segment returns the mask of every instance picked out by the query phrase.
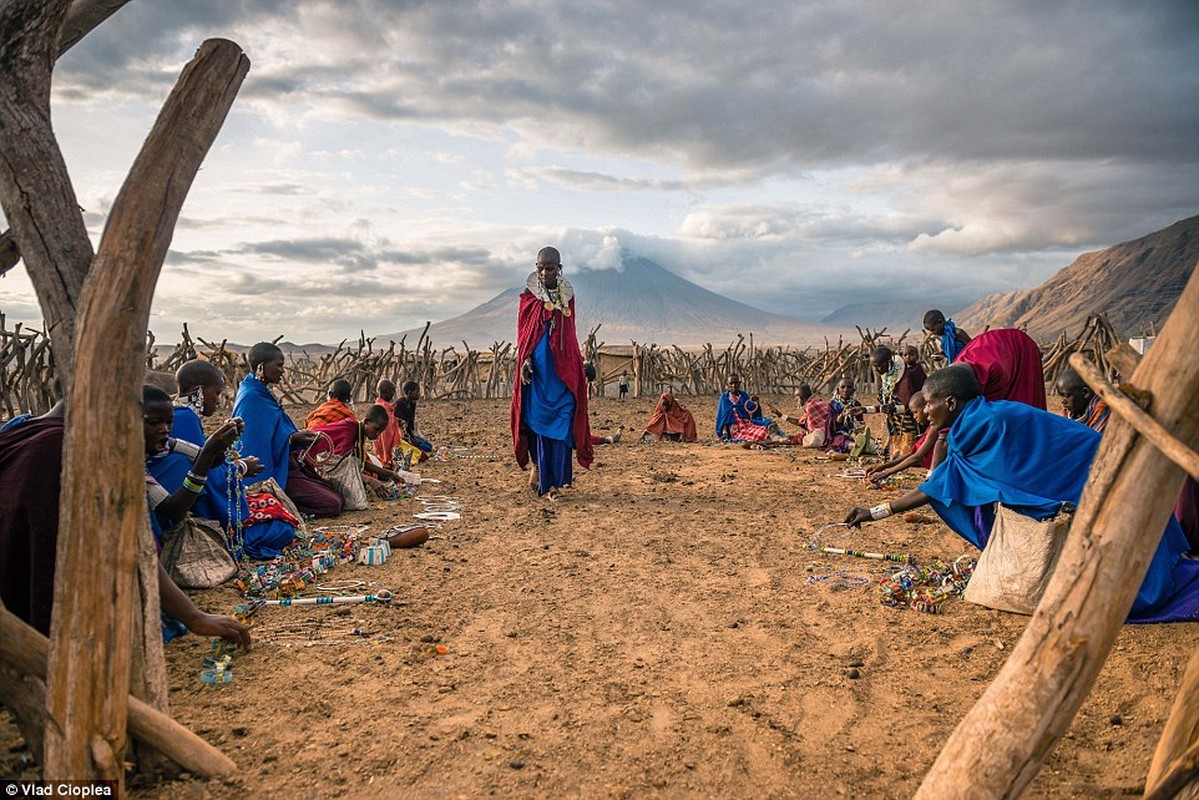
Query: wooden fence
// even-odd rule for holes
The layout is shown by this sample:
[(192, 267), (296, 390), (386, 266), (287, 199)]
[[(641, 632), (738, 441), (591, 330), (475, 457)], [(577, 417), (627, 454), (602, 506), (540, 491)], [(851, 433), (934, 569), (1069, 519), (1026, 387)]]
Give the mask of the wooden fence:
[[(628, 372), (632, 396), (653, 396), (665, 390), (684, 396), (712, 395), (722, 390), (730, 373), (738, 373), (748, 391), (765, 394), (789, 393), (803, 383), (825, 392), (843, 376), (857, 380), (860, 392), (868, 393), (875, 383), (868, 358), (875, 345), (886, 344), (894, 349), (915, 344), (928, 371), (945, 365), (936, 340), (908, 329), (897, 335), (858, 327), (857, 341), (825, 341), (823, 347), (800, 348), (759, 344), (751, 333), (719, 349), (710, 343), (694, 349), (648, 344), (609, 345), (598, 339), (599, 325), (590, 331), (582, 346), (584, 358), (596, 366), (597, 376), (591, 391), (598, 395), (614, 394), (622, 372)], [(516, 369), (514, 344), (496, 341), (487, 349), (473, 349), (470, 345), (435, 347), (425, 327), (413, 348), (403, 339), (380, 345), (375, 337), (360, 336), (353, 344), (346, 339), (329, 352), (311, 354), (304, 350), (290, 352), (283, 382), (275, 388), (284, 402), (299, 404), (321, 402), (331, 381), (340, 378), (350, 381), (355, 402), (373, 401), (377, 382), (385, 377), (400, 385), (413, 379), (427, 398), (506, 398), (511, 394)], [(8, 330), (0, 313), (0, 410), (6, 419), (25, 410), (41, 414), (55, 401), (54, 364), (45, 332), (17, 327)], [(146, 369), (172, 373), (187, 360), (202, 357), (222, 369), (230, 392), (249, 371), (248, 348), (193, 336), (185, 323), (179, 342), (169, 349), (157, 345), (153, 333), (147, 334)], [(1042, 345), (1046, 382), (1054, 380), (1073, 352), (1083, 352), (1111, 375), (1113, 371), (1103, 355), (1121, 338), (1103, 314), (1090, 316), (1080, 333), (1071, 339), (1064, 332), (1057, 340)]]

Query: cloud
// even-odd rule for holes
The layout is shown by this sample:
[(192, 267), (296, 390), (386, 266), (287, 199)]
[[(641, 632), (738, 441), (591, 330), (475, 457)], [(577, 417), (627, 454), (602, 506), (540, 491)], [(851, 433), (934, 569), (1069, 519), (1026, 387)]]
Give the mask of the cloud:
[(532, 0), (463, 4), (407, 0), (190, 1), (186, 3), (130, 3), (63, 58), (54, 72), (55, 121), (95, 240), (143, 134), (194, 48), (207, 36), (229, 37), (243, 45), (253, 64), (233, 111), (191, 191), (172, 244), (155, 311), (249, 326), (305, 324), (336, 337), (336, 324), (396, 329), (454, 315), (523, 280), (538, 247), (558, 244), (570, 268), (614, 267), (621, 252), (648, 257), (706, 287), (768, 310), (819, 318), (844, 303), (929, 296), (972, 300), (983, 292), (1033, 285), (1083, 251), (1135, 238), (1196, 213), (1194, 188), (1199, 182), (1199, 6), (1193, 3), (989, 4), (964, 10), (951, 0), (731, 3), (577, 4)]
[(656, 4), (651, 12), (626, 1), (583, 8), (545, 2), (474, 5), (359, 0), (332, 7), (316, 0), (239, 4), (203, 0), (166, 8), (130, 6), (84, 41), (59, 69), (64, 91), (157, 94), (172, 65), (204, 36), (225, 35), (241, 41), (255, 63), (242, 97), (295, 114), (349, 113), (381, 120), (422, 120), (462, 130), (489, 124), (552, 147), (581, 147), (677, 160), (697, 169), (788, 165), (792, 169), (898, 159), (1089, 159), (1194, 160), (1199, 154), (1199, 108), (1192, 102), (1198, 58), (1199, 11), (1188, 3), (1158, 4), (1151, 12), (1112, 0), (1083, 7), (1049, 4), (993, 5), (966, 13), (949, 0), (933, 0), (889, 6), (861, 0), (832, 4)]

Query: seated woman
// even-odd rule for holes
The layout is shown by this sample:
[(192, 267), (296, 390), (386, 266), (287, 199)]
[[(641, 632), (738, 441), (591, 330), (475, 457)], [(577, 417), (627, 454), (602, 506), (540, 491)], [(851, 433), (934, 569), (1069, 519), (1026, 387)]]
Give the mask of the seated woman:
[[(949, 428), (946, 457), (921, 486), (897, 499), (870, 509), (855, 506), (844, 519), (851, 527), (929, 504), (948, 526), (980, 550), (986, 547), (995, 518), (994, 505), (999, 502), (1018, 514), (1038, 520), (1051, 519), (1066, 507), (1078, 504), (1099, 445), (1100, 434), (1076, 422), (1018, 402), (985, 400), (974, 372), (961, 363), (932, 373), (924, 385), (927, 415), (932, 429)], [(1132, 621), (1164, 621), (1190, 619), (1199, 608), (1199, 562), (1181, 558), (1189, 545), (1176, 520), (1170, 516), (1128, 618)]]
[(403, 432), (394, 411), (396, 395), (395, 383), (387, 379), (381, 379), (377, 385), (377, 397), (374, 404), (383, 408), (388, 418), (388, 425), (380, 435), (372, 441), (375, 461), (381, 466), (390, 470), (409, 466), (420, 461), (423, 452), (403, 439)]
[(739, 419), (747, 420), (750, 414), (745, 408), (745, 403), (749, 396), (742, 391), (739, 375), (731, 373), (727, 380), (727, 389), (720, 396), (716, 413), (715, 428), (717, 438), (727, 441), (732, 438), (732, 429)]
[(405, 442), (417, 448), (421, 454), (419, 461), (424, 461), (433, 450), (433, 445), (421, 432), (416, 421), (417, 406), (420, 396), (420, 385), (415, 381), (407, 381), (402, 386), (403, 396), (396, 401), (394, 408), (395, 417), (403, 434)]
[(767, 426), (753, 422), (751, 418), (756, 410), (760, 418), (760, 407), (741, 388), (740, 377), (736, 374), (731, 374), (728, 379), (727, 389), (720, 397), (717, 410), (716, 425), (717, 437), (724, 441), (753, 443), (766, 441), (773, 434)]
[(1074, 369), (1067, 367), (1061, 371), (1055, 383), (1055, 390), (1061, 398), (1063, 413), (1071, 419), (1078, 421), (1101, 433), (1106, 427), (1110, 410), (1104, 401), (1089, 388)]
[(692, 413), (676, 401), (671, 393), (662, 393), (649, 422), (641, 438), (642, 442), (661, 441), (666, 440), (680, 442), (694, 442), (698, 440), (696, 425)]
[[(260, 473), (263, 467), (256, 457), (248, 456), (231, 463), (223, 459), (209, 470), (209, 478), (191, 510), (194, 516), (212, 520), (229, 534), (231, 543), (236, 541), (234, 557), (239, 559), (244, 555), (256, 560), (272, 559), (294, 541), (299, 521), (280, 503), (267, 493), (245, 493), (245, 480)], [(183, 364), (176, 374), (179, 392), (173, 415), (171, 435), (165, 452), (148, 454), (147, 470), (169, 493), (179, 490), (206, 440), (200, 417), (210, 417), (215, 411), (225, 386), (224, 374), (208, 361), (196, 359)]]
[(346, 379), (335, 379), (329, 386), (327, 399), (307, 416), (305, 422), (305, 428), (310, 430), (322, 425), (347, 419), (357, 419), (351, 404), (352, 398), (352, 386)]
[(282, 379), (286, 361), (281, 350), (273, 343), (259, 342), (252, 347), (248, 356), (252, 372), (239, 385), (233, 409), (234, 415), (244, 420), (246, 428), (242, 440), (242, 454), (258, 457), (263, 467), (262, 476), (274, 479), (302, 513), (318, 517), (332, 517), (341, 513), (343, 504), (340, 494), (300, 458), (296, 449), (312, 443), (317, 435), (311, 431), (299, 431), (270, 389), (270, 385), (277, 383)]
[(784, 414), (780, 409), (772, 409), (775, 416), (784, 421), (798, 425), (801, 430), (789, 438), (790, 443), (815, 448), (823, 447), (826, 441), (832, 441), (834, 414), (831, 404), (814, 394), (810, 385), (804, 382), (796, 391), (797, 407), (803, 412), (798, 416)]
[[(46, 414), (0, 432), (0, 497), (4, 511), (0, 516), (0, 600), (7, 609), (44, 635), (49, 635), (55, 581), (65, 404), (61, 402)], [(158, 568), (159, 599), (162, 612), (197, 634), (220, 637), (245, 647), (250, 645), (249, 629), (231, 617), (204, 613), (177, 587), (159, 563)]]
[(389, 419), (385, 409), (378, 405), (372, 405), (361, 422), (353, 419), (344, 419), (315, 427), (315, 431), (328, 437), (319, 439), (308, 450), (309, 459), (313, 459), (330, 450), (338, 457), (354, 455), (362, 465), (364, 485), (380, 498), (391, 499), (396, 495), (395, 484), (419, 484), (421, 479), (417, 474), (397, 469), (391, 469), (378, 465), (368, 457), (367, 442), (376, 440), (387, 427)]

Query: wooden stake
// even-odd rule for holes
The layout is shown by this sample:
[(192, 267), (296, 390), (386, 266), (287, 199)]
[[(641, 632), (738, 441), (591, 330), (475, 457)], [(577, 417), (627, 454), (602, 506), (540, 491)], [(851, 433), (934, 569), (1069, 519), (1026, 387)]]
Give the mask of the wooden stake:
[[(950, 737), (918, 791), (917, 798), (1015, 797), (1028, 786), (1088, 695), (1133, 602), (1174, 505), (1183, 473), (1121, 417), (1113, 417), (1107, 426), (1068, 539), (1043, 599), (1002, 670)], [(1153, 393), (1155, 418), (1176, 438), (1184, 442), (1199, 442), (1199, 362), (1193, 356), (1199, 341), (1199, 273), (1195, 271), (1154, 346), (1131, 377), (1134, 384)]]
[[(186, 728), (142, 701), (129, 696), (129, 728), (132, 734), (140, 740), (151, 744), (177, 763), (196, 774), (217, 778), (231, 777), (236, 770), (236, 764), (217, 749)], [(0, 661), (24, 675), (44, 680), (47, 674), (49, 640), (9, 611), (0, 606)]]
[[(1180, 790), (1194, 777), (1199, 766), (1197, 755), (1199, 736), (1199, 651), (1189, 661), (1169, 716), (1151, 762), (1145, 786), (1147, 797), (1167, 798), (1177, 796)], [(1184, 797), (1195, 797), (1199, 792), (1192, 790)]]
[(1098, 368), (1080, 353), (1074, 353), (1069, 360), (1070, 364), (1086, 384), (1107, 404), (1111, 411), (1119, 415), (1168, 458), (1199, 481), (1199, 454), (1176, 439), (1161, 425), (1116, 387), (1109, 383)]
[(202, 45), (167, 100), (111, 210), (95, 262), (85, 282), (78, 325), (76, 380), (71, 388), (64, 447), (59, 544), (47, 685), (47, 719), (44, 776), (47, 780), (121, 779), (94, 762), (93, 736), (104, 738), (118, 765), (123, 759), (128, 702), (135, 544), (138, 527), (146, 523), (140, 403), (144, 339), (153, 292), (186, 193), (224, 119), (248, 69), (248, 61), (235, 43), (212, 39)]

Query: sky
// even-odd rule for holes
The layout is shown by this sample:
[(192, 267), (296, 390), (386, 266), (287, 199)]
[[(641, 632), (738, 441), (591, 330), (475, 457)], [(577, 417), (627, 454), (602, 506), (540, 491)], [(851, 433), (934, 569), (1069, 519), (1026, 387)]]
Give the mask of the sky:
[[(182, 323), (206, 339), (321, 341), (394, 332), (455, 316), (524, 281), (541, 246), (556, 245), (567, 271), (620, 267), (622, 254), (645, 257), (703, 287), (769, 311), (814, 321), (851, 302), (927, 301), (930, 307), (958, 308), (989, 292), (1032, 287), (1087, 251), (1134, 239), (1199, 212), (1199, 2), (958, 2), (954, 0), (723, 1), (377, 0), (134, 0), (59, 60), (54, 75), (52, 117), (93, 242), (98, 242), (108, 210), (166, 95), (202, 40), (219, 36), (239, 43), (251, 61), (249, 76), (187, 199), (159, 283), (150, 323), (160, 342), (176, 342)], [(0, 309), (11, 322), (40, 319), (29, 280), (20, 266), (0, 279)]]

